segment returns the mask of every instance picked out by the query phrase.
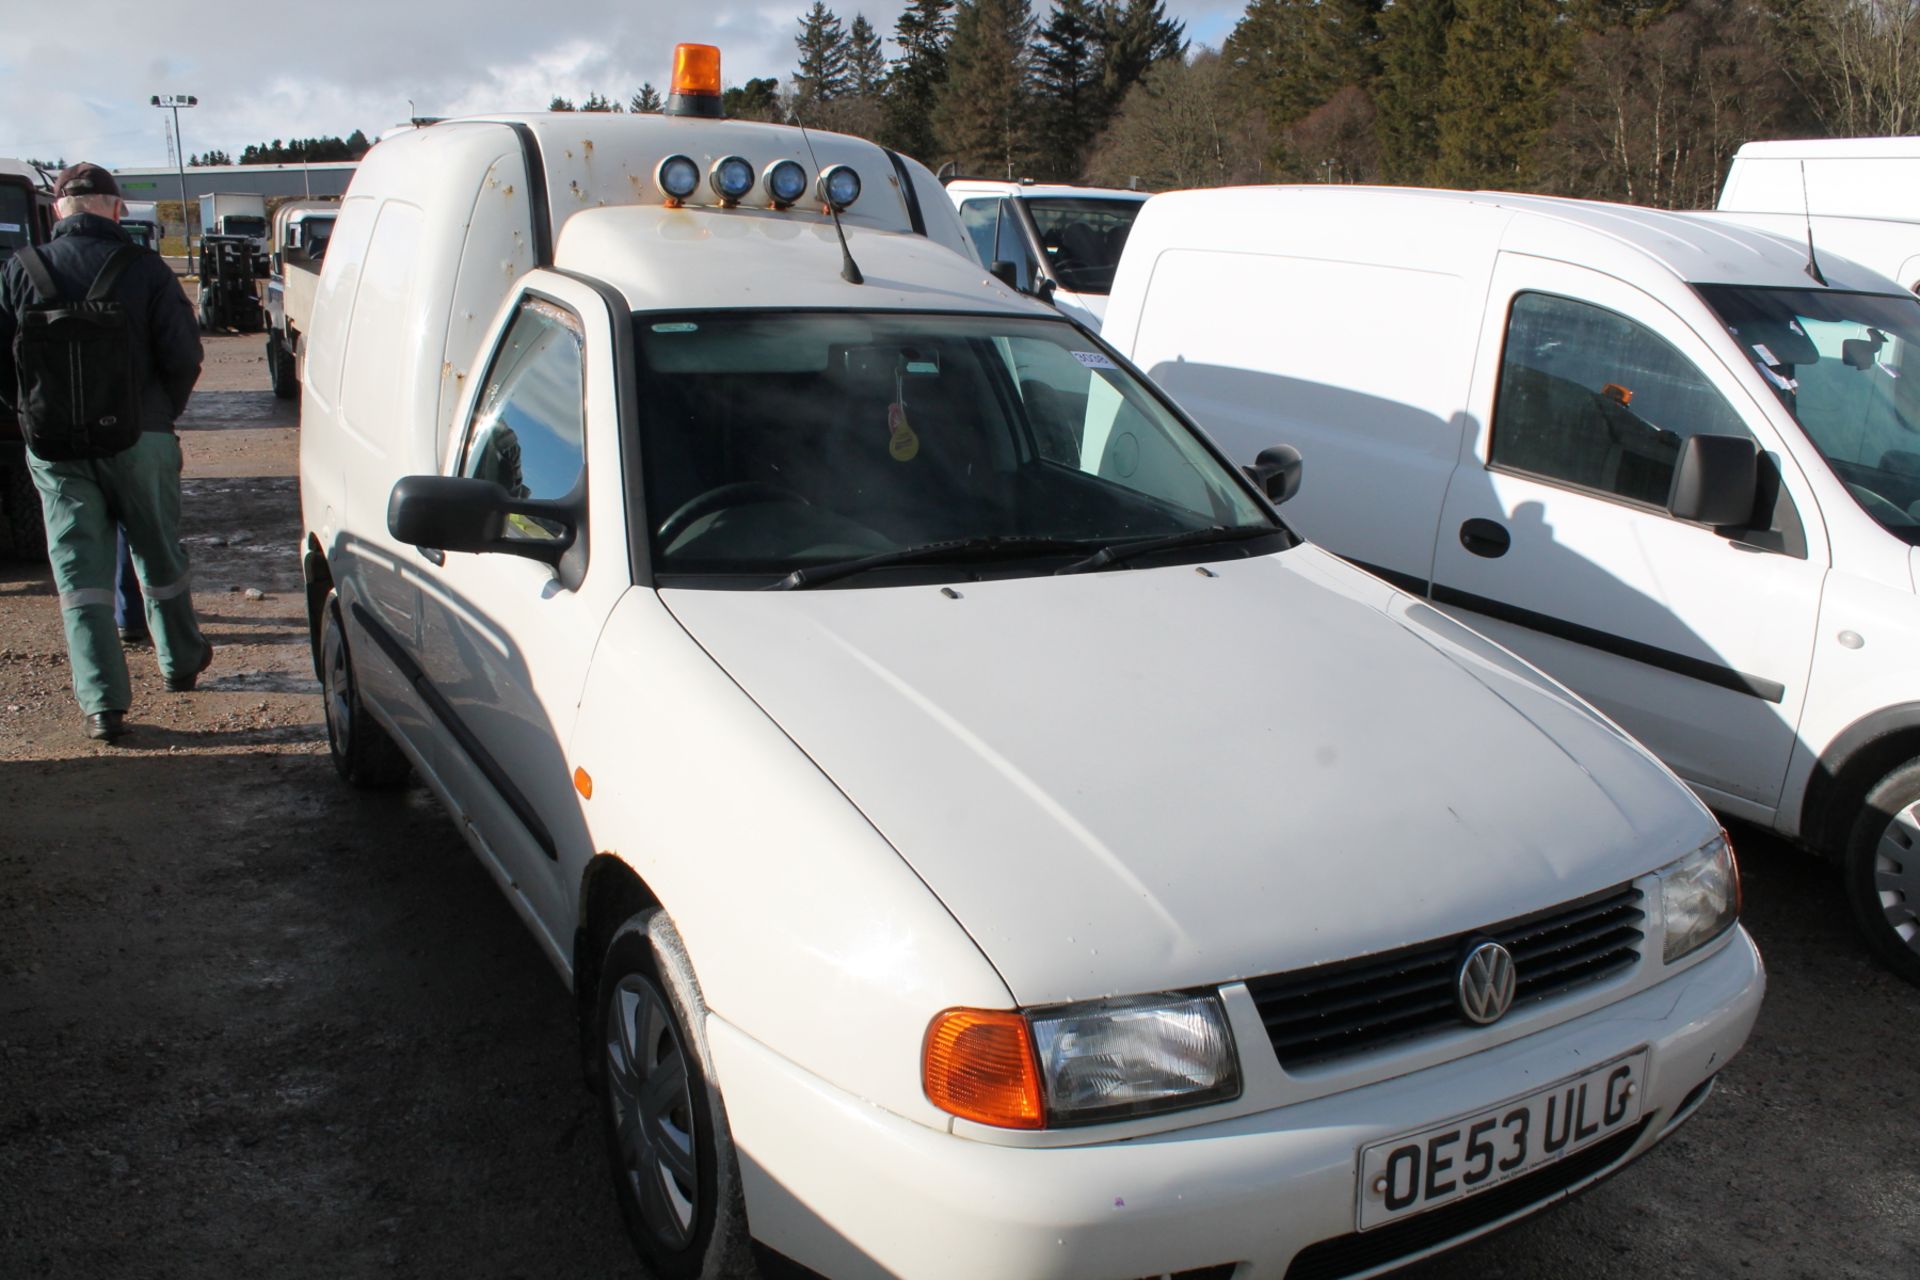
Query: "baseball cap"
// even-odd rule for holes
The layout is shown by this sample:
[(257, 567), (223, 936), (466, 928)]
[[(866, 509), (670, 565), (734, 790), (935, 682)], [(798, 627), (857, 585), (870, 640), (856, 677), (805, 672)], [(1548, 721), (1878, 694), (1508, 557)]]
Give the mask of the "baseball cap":
[(82, 162), (67, 167), (58, 174), (53, 185), (53, 194), (56, 199), (70, 197), (97, 195), (120, 196), (120, 190), (113, 176), (104, 168), (92, 163)]

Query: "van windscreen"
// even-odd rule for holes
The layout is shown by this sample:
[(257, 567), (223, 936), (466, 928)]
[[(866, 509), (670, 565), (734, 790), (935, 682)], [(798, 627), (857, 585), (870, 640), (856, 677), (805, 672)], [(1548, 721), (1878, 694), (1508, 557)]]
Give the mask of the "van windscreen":
[(1014, 316), (831, 312), (733, 312), (636, 315), (642, 467), (654, 570), (685, 585), (750, 589), (805, 569), (848, 586), (876, 585), (888, 576), (829, 568), (874, 555), (1008, 576), (1047, 573), (1110, 545), (1223, 531), (1219, 541), (1283, 534), (1234, 471), (1216, 457), (1152, 391), (1067, 322)]
[(1076, 293), (1108, 295), (1126, 241), (1143, 201), (1092, 197), (1083, 198), (1026, 197), (1022, 202), (1032, 217), (1051, 272), (1062, 287)]
[(1920, 300), (1909, 296), (1705, 284), (1696, 289), (1726, 325), (1738, 345), (1862, 508), (1884, 527), (1911, 544), (1920, 545)]
[(32, 221), (34, 214), (34, 196), (25, 186), (0, 182), (0, 261), (4, 261), (16, 249), (31, 242)]

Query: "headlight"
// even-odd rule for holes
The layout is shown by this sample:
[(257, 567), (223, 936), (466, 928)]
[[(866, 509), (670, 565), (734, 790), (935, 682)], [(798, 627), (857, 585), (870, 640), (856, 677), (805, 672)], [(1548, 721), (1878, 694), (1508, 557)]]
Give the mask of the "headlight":
[(1734, 855), (1724, 832), (1702, 848), (1660, 870), (1665, 937), (1664, 960), (1670, 964), (1722, 934), (1738, 917), (1740, 905), (1739, 877)]
[(709, 179), (713, 191), (729, 206), (737, 203), (751, 193), (756, 177), (752, 164), (744, 158), (736, 155), (728, 155), (714, 162), (710, 170)]
[(765, 173), (764, 184), (770, 203), (777, 208), (787, 208), (804, 197), (808, 183), (806, 170), (797, 162), (790, 159), (783, 159), (770, 166)]
[(937, 1106), (963, 1118), (1008, 1128), (1061, 1127), (1112, 1120), (1231, 1099), (1240, 1093), (1236, 1051), (1221, 1003), (1214, 994), (1163, 993), (1017, 1012), (951, 1009), (937, 1016), (929, 1030), (922, 1064), (928, 1096)]
[(820, 200), (836, 210), (845, 210), (859, 198), (862, 188), (861, 180), (856, 171), (845, 165), (835, 164), (822, 171), (817, 181), (817, 193)]
[(657, 166), (655, 172), (655, 184), (670, 200), (683, 201), (690, 197), (699, 186), (701, 174), (698, 165), (688, 156), (676, 154), (664, 158)]

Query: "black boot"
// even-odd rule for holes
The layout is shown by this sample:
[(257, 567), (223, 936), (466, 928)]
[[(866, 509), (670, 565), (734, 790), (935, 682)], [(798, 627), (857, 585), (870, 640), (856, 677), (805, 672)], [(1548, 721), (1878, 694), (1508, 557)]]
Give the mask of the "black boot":
[(125, 723), (125, 712), (111, 710), (87, 715), (85, 719), (85, 732), (90, 739), (107, 742), (112, 742), (128, 733)]

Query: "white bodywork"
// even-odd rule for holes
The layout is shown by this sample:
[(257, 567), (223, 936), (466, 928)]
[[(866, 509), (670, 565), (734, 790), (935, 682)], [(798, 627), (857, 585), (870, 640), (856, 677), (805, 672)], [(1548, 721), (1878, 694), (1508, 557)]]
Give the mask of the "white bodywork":
[(202, 195), (198, 200), (202, 235), (239, 234), (233, 228), (232, 219), (241, 218), (257, 220), (262, 228), (262, 234), (250, 236), (256, 254), (265, 254), (267, 250), (267, 237), (265, 233), (267, 218), (265, 196), (259, 194), (219, 192)]
[[(813, 133), (818, 162), (855, 165), (867, 192), (842, 220), (865, 285), (842, 280), (840, 240), (816, 210), (663, 208), (648, 176), (662, 154), (808, 157), (797, 130), (663, 117), (536, 116), (439, 124), (382, 141), (358, 169), (323, 266), (304, 387), (301, 474), (309, 572), (326, 574), (343, 601), (361, 694), (444, 804), (562, 974), (572, 977), (585, 874), (596, 854), (626, 863), (672, 916), (696, 970), (755, 1237), (831, 1276), (1149, 1275), (1238, 1261), (1242, 1277), (1283, 1275), (1300, 1248), (1353, 1231), (1360, 1148), (1529, 1093), (1645, 1049), (1644, 1126), (1609, 1168), (1647, 1149), (1680, 1122), (1749, 1033), (1764, 983), (1757, 953), (1739, 927), (1668, 966), (1658, 869), (1714, 838), (1715, 821), (1652, 757), (1554, 684), (1428, 607), (1312, 547), (1210, 565), (971, 583), (960, 597), (931, 586), (773, 593), (657, 587), (635, 575), (629, 501), (640, 462), (622, 426), (634, 372), (618, 358), (630, 312), (831, 309), (1049, 315), (984, 275), (930, 174), (906, 161), (928, 233), (918, 236), (885, 155), (859, 140)], [(1180, 987), (1218, 988), (1239, 1047), (1243, 1092), (1229, 1103), (1084, 1128), (1021, 1133), (954, 1119), (923, 1092), (920, 1051), (931, 1017), (953, 1005), (995, 1009)], [(1483, 1028), (1451, 1030), (1305, 1074), (1281, 1070), (1243, 979), (1467, 931), (1630, 882), (1646, 893), (1645, 948), (1628, 970)], [(495, 343), (526, 295), (577, 318), (584, 355), (585, 485), (592, 554), (572, 586), (532, 559), (422, 551), (391, 536), (384, 515), (396, 479), (453, 469)], [(517, 784), (553, 855), (420, 691), (425, 683)], [(556, 247), (542, 268), (524, 144), (514, 124), (537, 140)], [(386, 660), (380, 636), (412, 654), (417, 676)]]
[(1849, 257), (1911, 289), (1920, 289), (1920, 137), (1751, 142), (1742, 146), (1734, 156), (1714, 216), (1761, 229), (1804, 244), (1810, 230), (1817, 255)]
[[(1172, 194), (1150, 201), (1124, 259), (1105, 336), (1179, 399), (1240, 462), (1279, 441), (1301, 449), (1308, 479), (1287, 515), (1309, 538), (1447, 602), (1466, 620), (1566, 682), (1641, 739), (1715, 806), (1798, 836), (1815, 771), (1838, 766), (1848, 729), (1920, 695), (1911, 658), (1920, 635), (1909, 547), (1867, 516), (1691, 286), (1694, 281), (1809, 288), (1804, 247), (1715, 219), (1564, 200), (1490, 194), (1353, 189), (1273, 188)], [(1489, 430), (1512, 300), (1529, 292), (1573, 298), (1630, 318), (1668, 342), (1710, 383), (1776, 464), (1805, 530), (1806, 555), (1764, 554), (1658, 512), (1489, 466)], [(1512, 551), (1496, 559), (1468, 553), (1458, 534), (1474, 518), (1513, 528)], [(1840, 257), (1821, 263), (1834, 289), (1898, 294), (1894, 283)], [(1563, 623), (1662, 651), (1668, 668), (1545, 629)], [(1757, 677), (1779, 687), (1774, 700), (1671, 669), (1672, 663), (1710, 665), (1721, 682)], [(1492, 617), (1474, 599), (1512, 607)], [(1548, 621), (1518, 622), (1513, 608)]]
[[(946, 184), (946, 192), (957, 210), (965, 211), (971, 205), (984, 207), (1006, 201), (1009, 209), (1018, 208), (1021, 200), (1054, 198), (1106, 202), (1119, 206), (1141, 205), (1148, 197), (1146, 193), (1115, 189), (954, 178)], [(1052, 285), (1048, 298), (1060, 311), (1097, 332), (1104, 321), (1108, 295), (1103, 291), (1076, 290), (1062, 283), (1051, 267), (1053, 257), (1061, 247), (1037, 242), (1028, 219), (1018, 219), (1021, 236), (1041, 275)], [(970, 237), (976, 255), (988, 266), (999, 253), (983, 253), (979, 242)]]
[(305, 254), (316, 241), (322, 241), (340, 212), (337, 201), (299, 201), (286, 203), (275, 210), (269, 245), (269, 273), (266, 291), (269, 326), (297, 362), (304, 357), (305, 337), (310, 329), (321, 264)]

